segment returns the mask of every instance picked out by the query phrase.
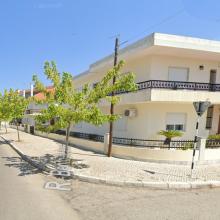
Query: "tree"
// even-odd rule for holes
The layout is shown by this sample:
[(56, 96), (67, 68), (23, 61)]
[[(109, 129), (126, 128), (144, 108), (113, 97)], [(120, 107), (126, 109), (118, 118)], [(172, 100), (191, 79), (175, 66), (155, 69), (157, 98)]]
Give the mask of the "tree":
[[(25, 97), (21, 96), (17, 90), (10, 89), (8, 92), (6, 89), (3, 96), (1, 96), (0, 113), (2, 120), (7, 121), (9, 121), (8, 122), (13, 120), (16, 124), (17, 128), (18, 141), (20, 141), (20, 136), (18, 126), (18, 121), (22, 119), (29, 102), (29, 100), (24, 98)], [(7, 132), (7, 126), (6, 128), (6, 134)]]
[(169, 145), (170, 148), (170, 145), (172, 138), (179, 137), (180, 137), (184, 134), (182, 132), (174, 130), (160, 130), (162, 131), (158, 132), (158, 134), (166, 137), (165, 143)]
[(11, 105), (11, 103), (9, 99), (9, 92), (6, 90), (5, 90), (3, 95), (0, 96), (0, 112), (1, 120), (5, 122), (5, 128), (7, 134), (8, 132), (6, 122), (8, 122), (12, 120)]
[[(44, 100), (36, 100), (39, 104), (46, 103), (48, 104), (48, 108), (41, 111), (41, 114), (35, 117), (37, 124), (37, 129), (48, 132), (54, 131), (60, 129), (66, 129), (66, 137), (65, 156), (67, 159), (69, 135), (71, 127), (81, 122), (85, 122), (97, 125), (102, 125), (103, 123), (117, 120), (119, 117), (118, 115), (104, 114), (99, 107), (99, 104), (102, 99), (106, 99), (110, 103), (116, 104), (120, 100), (118, 96), (110, 96), (111, 93), (117, 91), (136, 91), (136, 84), (134, 81), (134, 73), (129, 73), (123, 76), (120, 71), (124, 64), (122, 60), (117, 66), (107, 72), (107, 73), (99, 83), (92, 89), (88, 84), (84, 85), (82, 91), (77, 91), (74, 87), (71, 74), (66, 72), (59, 73), (54, 62), (46, 62), (44, 66), (44, 72), (48, 80), (50, 80), (54, 89), (53, 91), (48, 91), (44, 85), (39, 81), (37, 76), (35, 74), (33, 77), (35, 88), (44, 94)], [(115, 75), (117, 79), (116, 83), (112, 86), (112, 79)], [(54, 121), (47, 126), (42, 125), (46, 122), (50, 122)]]
[(1, 109), (2, 107), (2, 95), (0, 92), (0, 131), (2, 128), (3, 117)]
[(11, 116), (12, 120), (16, 123), (17, 131), (18, 141), (22, 141), (20, 139), (20, 135), (18, 127), (20, 119), (21, 121), (24, 115), (26, 110), (29, 103), (29, 99), (24, 98), (26, 97), (21, 96), (17, 90), (14, 90), (10, 89), (8, 96), (9, 96), (9, 100), (11, 104), (10, 106)]

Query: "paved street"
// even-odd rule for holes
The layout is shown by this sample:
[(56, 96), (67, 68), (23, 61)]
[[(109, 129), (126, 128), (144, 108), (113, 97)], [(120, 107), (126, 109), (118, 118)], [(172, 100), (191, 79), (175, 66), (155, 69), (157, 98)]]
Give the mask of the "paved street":
[(0, 193), (1, 197), (0, 206), (0, 220), (15, 220), (56, 219), (76, 219), (76, 212), (80, 219), (91, 220), (101, 220), (105, 219), (112, 220), (134, 220), (155, 220), (171, 220), (175, 219), (182, 220), (220, 220), (220, 189), (210, 189), (182, 191), (155, 190), (108, 186), (85, 183), (77, 181), (73, 181), (71, 192), (50, 191), (43, 189), (44, 182), (51, 179), (40, 174), (26, 163), (20, 161), (17, 155), (12, 151), (8, 145), (0, 144), (0, 170), (1, 176)]
[(89, 220), (104, 220), (102, 219), (111, 220), (220, 220), (220, 189), (211, 189), (197, 190), (181, 191), (155, 190), (131, 188), (125, 188), (91, 184), (79, 182), (75, 182), (72, 186), (76, 189), (71, 193), (61, 194), (70, 202), (72, 207), (79, 212), (82, 219)]
[(21, 163), (16, 153), (7, 145), (0, 143), (0, 201), (0, 220), (65, 220), (69, 219), (73, 220), (78, 219), (77, 215), (63, 199), (53, 191), (50, 191), (43, 189), (44, 182), (44, 177), (40, 174), (25, 175), (25, 172), (30, 172), (36, 173), (36, 171), (26, 163), (24, 162)]

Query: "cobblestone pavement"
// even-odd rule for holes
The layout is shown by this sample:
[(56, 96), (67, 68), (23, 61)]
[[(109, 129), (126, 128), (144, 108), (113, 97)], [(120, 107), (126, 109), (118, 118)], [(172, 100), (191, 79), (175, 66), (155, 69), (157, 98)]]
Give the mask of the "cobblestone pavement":
[[(195, 167), (193, 178), (190, 177), (190, 165), (176, 165), (157, 163), (144, 162), (120, 159), (113, 157), (109, 158), (104, 155), (95, 153), (90, 151), (87, 151), (72, 147), (70, 147), (70, 157), (81, 163), (88, 165), (90, 167), (79, 169), (73, 168), (75, 174), (91, 176), (108, 180), (127, 181), (153, 182), (157, 181), (162, 182), (171, 182), (175, 181), (177, 182), (200, 181), (220, 180), (220, 164), (216, 165), (201, 165)], [(21, 142), (17, 142), (17, 137), (16, 130), (10, 129), (8, 134), (0, 133), (6, 138), (14, 142), (17, 147), (27, 155), (34, 157), (44, 157), (52, 155), (57, 156), (62, 155), (62, 144), (61, 144), (49, 139), (31, 135), (23, 132), (21, 132)]]

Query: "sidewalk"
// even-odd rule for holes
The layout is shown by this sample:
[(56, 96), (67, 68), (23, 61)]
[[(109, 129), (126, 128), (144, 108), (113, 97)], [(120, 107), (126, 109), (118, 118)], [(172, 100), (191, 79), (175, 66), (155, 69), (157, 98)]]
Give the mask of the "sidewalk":
[[(70, 146), (69, 155), (70, 157), (83, 163), (88, 165), (90, 167), (80, 169), (72, 168), (75, 175), (82, 176), (81, 180), (93, 179), (94, 182), (101, 179), (101, 182), (107, 182), (112, 183), (116, 182), (121, 183), (125, 182), (135, 183), (153, 183), (157, 182), (158, 184), (167, 183), (191, 183), (191, 182), (204, 184), (205, 182), (212, 181), (220, 181), (220, 165), (201, 165), (195, 167), (193, 178), (190, 177), (190, 166), (155, 163), (144, 162), (120, 159), (113, 157), (109, 158), (104, 155), (71, 147)], [(21, 132), (21, 136), (22, 142), (17, 142), (17, 134), (15, 129), (9, 129), (9, 134), (4, 134), (2, 130), (0, 135), (9, 140), (21, 150), (25, 154), (32, 157), (44, 157), (47, 155), (52, 155), (57, 156), (61, 154), (61, 149), (62, 145), (52, 140), (36, 136)]]

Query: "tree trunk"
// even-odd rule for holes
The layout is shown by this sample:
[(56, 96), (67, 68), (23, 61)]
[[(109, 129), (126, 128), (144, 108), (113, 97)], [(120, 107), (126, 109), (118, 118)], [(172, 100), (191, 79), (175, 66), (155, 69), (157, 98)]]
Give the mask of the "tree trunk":
[(20, 135), (18, 127), (18, 123), (16, 123), (17, 129), (18, 142), (20, 142)]
[(171, 145), (171, 138), (169, 138), (167, 137), (164, 142), (164, 144), (168, 145), (168, 149), (170, 149)]
[(65, 159), (67, 159), (68, 155), (68, 150), (69, 140), (70, 128), (70, 124), (69, 124), (66, 130), (66, 140), (65, 153)]
[(171, 143), (171, 138), (168, 138), (168, 142), (169, 148), (168, 148), (170, 151)]
[(8, 132), (6, 122), (5, 121), (5, 125), (6, 135)]

